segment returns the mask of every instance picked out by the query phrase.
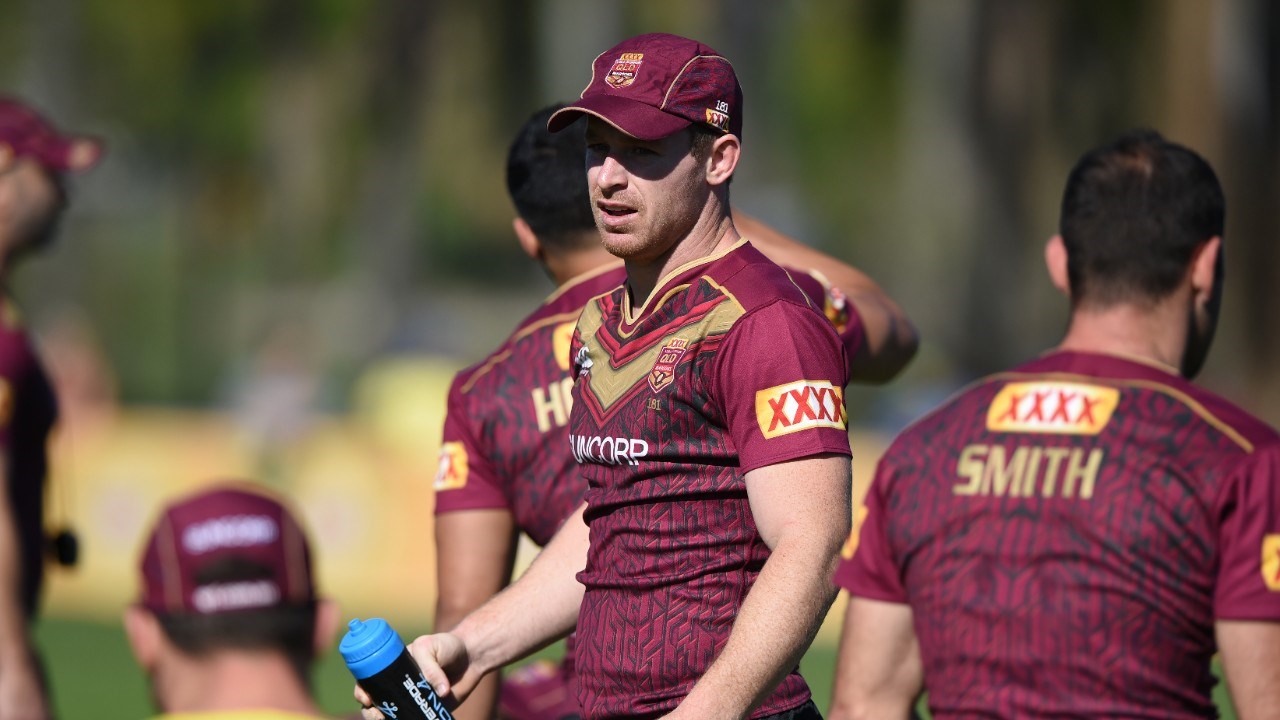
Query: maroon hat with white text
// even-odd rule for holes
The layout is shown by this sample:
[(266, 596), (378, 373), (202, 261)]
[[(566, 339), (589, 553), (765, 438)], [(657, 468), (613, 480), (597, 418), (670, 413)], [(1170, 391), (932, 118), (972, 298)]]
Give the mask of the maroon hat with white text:
[(310, 551), (305, 534), (287, 507), (279, 500), (247, 482), (216, 485), (176, 501), (164, 509), (147, 540), (142, 559), (142, 605), (157, 613), (209, 614), (287, 605), (299, 605), (315, 600)]
[(58, 172), (74, 172), (88, 169), (98, 162), (102, 153), (101, 141), (88, 137), (61, 134), (53, 125), (28, 106), (13, 98), (0, 97), (0, 145), (6, 146), (14, 155), (32, 157), (48, 169)]
[(547, 125), (552, 133), (564, 129), (583, 114), (599, 117), (625, 133), (642, 140), (658, 140), (698, 122), (721, 132), (742, 136), (743, 95), (731, 62), (711, 48), (691, 39), (664, 33), (655, 33), (629, 38), (594, 59), (592, 79), (577, 101), (553, 114)]

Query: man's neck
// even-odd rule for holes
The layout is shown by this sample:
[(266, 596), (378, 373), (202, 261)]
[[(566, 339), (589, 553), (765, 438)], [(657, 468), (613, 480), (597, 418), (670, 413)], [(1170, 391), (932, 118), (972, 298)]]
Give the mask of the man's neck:
[(548, 274), (558, 288), (577, 278), (597, 270), (605, 266), (619, 263), (618, 259), (609, 253), (599, 241), (598, 233), (594, 230), (590, 232), (595, 242), (580, 249), (556, 255), (548, 255), (543, 262)]
[(710, 202), (691, 230), (665, 253), (652, 261), (626, 260), (627, 283), (633, 308), (638, 308), (645, 304), (661, 279), (677, 268), (731, 247), (740, 237), (731, 220), (728, 207)]
[(1186, 348), (1188, 327), (1186, 301), (1181, 293), (1149, 308), (1127, 304), (1119, 304), (1103, 309), (1077, 308), (1073, 312), (1067, 333), (1058, 349), (1128, 356), (1163, 366), (1178, 375)]
[(285, 658), (277, 652), (224, 651), (208, 658), (178, 658), (155, 679), (163, 711), (168, 713), (218, 711), (255, 708), (276, 710), (320, 717), (322, 713)]

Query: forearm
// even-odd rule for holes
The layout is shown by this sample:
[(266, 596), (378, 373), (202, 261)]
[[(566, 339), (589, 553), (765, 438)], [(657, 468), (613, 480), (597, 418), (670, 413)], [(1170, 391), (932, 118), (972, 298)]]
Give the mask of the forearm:
[(461, 621), (451, 632), (464, 643), (470, 664), (458, 686), (462, 689), (470, 688), (485, 674), (521, 658), (569, 634), (575, 627), (584, 589), (575, 577), (584, 566), (587, 550), (588, 534), (580, 508), (565, 523), (561, 530), (544, 549), (521, 578)]
[(919, 341), (917, 332), (910, 320), (897, 304), (872, 282), (870, 287), (850, 289), (838, 286), (845, 294), (862, 323), (865, 345), (850, 359), (850, 381), (877, 384), (887, 382), (897, 375), (915, 355)]
[(777, 686), (798, 662), (811, 643), (836, 593), (831, 581), (838, 544), (828, 539), (808, 537), (781, 543), (775, 548), (741, 607), (725, 648), (677, 710), (677, 715), (693, 718), (745, 719)]

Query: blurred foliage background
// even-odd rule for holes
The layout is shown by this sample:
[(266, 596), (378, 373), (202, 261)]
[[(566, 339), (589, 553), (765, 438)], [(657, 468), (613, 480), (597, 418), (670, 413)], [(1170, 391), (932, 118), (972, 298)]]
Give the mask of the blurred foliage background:
[[(1203, 153), (1218, 170), (1228, 195), (1228, 287), (1222, 325), (1202, 381), (1277, 426), (1280, 414), (1280, 4), (1267, 0), (565, 0), (0, 0), (0, 90), (31, 100), (65, 129), (98, 135), (109, 145), (104, 164), (73, 182), (73, 204), (54, 252), (23, 264), (13, 289), (40, 341), (63, 402), (63, 438), (55, 449), (55, 513), (80, 525), (87, 553), (78, 575), (54, 574), (44, 630), (55, 687), (87, 657), (101, 670), (133, 673), (114, 627), (103, 641), (68, 617), (112, 618), (131, 594), (133, 552), (159, 497), (211, 475), (250, 475), (287, 488), (302, 504), (321, 548), (323, 584), (353, 611), (399, 612), (407, 629), (430, 625), (430, 481), (448, 372), (487, 353), (552, 287), (513, 243), (502, 168), (510, 135), (535, 108), (575, 97), (589, 80), (591, 58), (629, 34), (666, 30), (699, 38), (733, 59), (746, 93), (744, 161), (733, 191), (734, 205), (865, 269), (898, 298), (922, 331), (923, 349), (903, 377), (885, 388), (851, 390), (850, 412), (868, 449), (967, 380), (1029, 358), (1056, 342), (1066, 322), (1066, 304), (1050, 287), (1040, 261), (1043, 242), (1054, 233), (1065, 175), (1080, 153), (1135, 125), (1151, 126)], [(128, 711), (136, 717), (148, 701), (131, 673)], [(391, 567), (426, 583), (397, 590)], [(863, 483), (877, 450), (858, 452)], [(350, 688), (339, 678), (328, 691), (345, 698)]]
[(532, 109), (581, 91), (593, 56), (625, 35), (660, 29), (699, 37), (734, 60), (746, 91), (745, 163), (735, 187), (735, 205), (867, 269), (904, 303), (923, 331), (924, 352), (895, 394), (929, 383), (949, 386), (1032, 355), (1056, 341), (1066, 313), (1040, 269), (1040, 245), (1055, 229), (1057, 204), (1067, 169), (1082, 151), (1133, 125), (1150, 125), (1206, 154), (1229, 190), (1230, 289), (1223, 332), (1207, 381), (1275, 422), (1280, 418), (1277, 204), (1280, 10), (1268, 0), (920, 1), (721, 0), (626, 2), (622, 0), (224, 0), (210, 4), (159, 0), (5, 0), (0, 35), (0, 84), (42, 106), (64, 126), (101, 135), (110, 143), (106, 164), (80, 180), (59, 251), (25, 268), (17, 289), (38, 327), (75, 325), (99, 342), (124, 402), (205, 405), (226, 402), (257, 360), (292, 362), (319, 378), (326, 407), (344, 408), (352, 382), (373, 358), (418, 351), (474, 359), (491, 346), (549, 286), (513, 246), (502, 174), (507, 139)]

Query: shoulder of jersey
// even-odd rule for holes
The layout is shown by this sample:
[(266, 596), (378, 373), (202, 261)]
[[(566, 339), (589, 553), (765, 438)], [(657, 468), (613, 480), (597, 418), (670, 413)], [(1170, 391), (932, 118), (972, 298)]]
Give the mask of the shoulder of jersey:
[(744, 310), (748, 312), (781, 299), (808, 306), (809, 302), (803, 292), (786, 270), (771, 261), (753, 247), (748, 246), (726, 258), (709, 269), (706, 278), (734, 297)]

